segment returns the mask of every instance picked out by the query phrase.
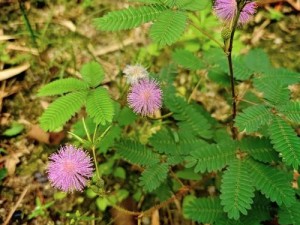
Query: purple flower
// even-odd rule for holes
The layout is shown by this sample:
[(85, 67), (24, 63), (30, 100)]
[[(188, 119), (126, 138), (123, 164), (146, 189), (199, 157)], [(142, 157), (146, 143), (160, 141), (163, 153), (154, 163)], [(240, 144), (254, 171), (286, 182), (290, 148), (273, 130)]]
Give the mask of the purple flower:
[(146, 69), (142, 66), (138, 64), (134, 65), (127, 65), (123, 71), (124, 74), (127, 79), (127, 83), (132, 84), (136, 83), (137, 82), (141, 79), (148, 78), (148, 74), (149, 75)]
[[(226, 22), (230, 22), (233, 19), (237, 12), (237, 4), (236, 0), (215, 0), (214, 10), (219, 19), (220, 19)], [(255, 2), (247, 1), (247, 2), (241, 12), (240, 15), (238, 23), (240, 24), (244, 24), (248, 22), (251, 18), (251, 17), (256, 11), (257, 4)]]
[(140, 80), (132, 86), (129, 94), (127, 99), (130, 107), (132, 108), (134, 112), (138, 113), (144, 116), (153, 114), (153, 113), (161, 107), (162, 103), (162, 92), (158, 84), (155, 80), (147, 79), (144, 79)]
[(61, 147), (58, 153), (54, 153), (49, 157), (50, 161), (47, 171), (50, 182), (53, 186), (65, 192), (71, 192), (75, 190), (82, 191), (86, 184), (88, 179), (92, 176), (93, 172), (93, 165), (90, 157), (86, 151), (79, 149), (71, 145), (67, 146)]

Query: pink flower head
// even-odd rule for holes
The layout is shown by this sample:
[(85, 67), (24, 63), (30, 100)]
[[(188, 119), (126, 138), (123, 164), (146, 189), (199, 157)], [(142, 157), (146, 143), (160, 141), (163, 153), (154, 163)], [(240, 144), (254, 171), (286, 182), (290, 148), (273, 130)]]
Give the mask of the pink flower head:
[(137, 82), (141, 79), (148, 78), (149, 73), (148, 72), (142, 65), (137, 64), (135, 65), (127, 65), (123, 71), (127, 80), (127, 83), (132, 84), (136, 83)]
[[(215, 0), (214, 10), (219, 19), (220, 19), (226, 22), (229, 22), (233, 19), (237, 12), (237, 4), (236, 0)], [(251, 18), (251, 17), (256, 11), (257, 4), (255, 2), (247, 1), (240, 14), (240, 15), (238, 23), (240, 24), (244, 24), (248, 22)]]
[(143, 79), (141, 80), (140, 80), (132, 86), (129, 94), (127, 99), (130, 107), (132, 108), (134, 112), (138, 113), (144, 116), (153, 114), (154, 112), (160, 108), (161, 108), (162, 102), (162, 92), (158, 84), (155, 80), (149, 79)]
[(54, 153), (49, 157), (50, 161), (47, 171), (50, 182), (53, 186), (65, 192), (71, 192), (74, 190), (82, 191), (86, 184), (88, 179), (92, 176), (93, 172), (93, 165), (90, 157), (87, 152), (81, 149), (78, 149), (71, 145), (61, 147), (58, 153)]

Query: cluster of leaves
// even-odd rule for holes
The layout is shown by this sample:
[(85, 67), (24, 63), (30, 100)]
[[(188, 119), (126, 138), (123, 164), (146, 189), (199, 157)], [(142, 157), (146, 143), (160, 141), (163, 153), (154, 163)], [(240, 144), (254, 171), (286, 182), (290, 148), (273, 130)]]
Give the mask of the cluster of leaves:
[[(300, 123), (300, 102), (291, 100), (289, 85), (300, 83), (300, 74), (281, 68), (273, 68), (267, 56), (262, 50), (255, 49), (246, 54), (233, 59), (236, 83), (247, 82), (252, 85), (254, 92), (242, 97), (252, 105), (240, 105), (242, 110), (235, 119), (235, 126), (244, 134), (242, 140), (232, 140), (226, 130), (226, 126), (212, 118), (201, 105), (191, 102), (178, 94), (173, 84), (177, 74), (173, 64), (162, 69), (158, 77), (164, 89), (164, 111), (173, 115), (159, 124), (160, 129), (143, 143), (137, 138), (130, 137), (120, 131), (133, 124), (136, 118), (132, 117), (123, 124), (122, 120), (131, 114), (128, 108), (116, 109), (106, 90), (99, 86), (103, 78), (103, 71), (99, 64), (91, 63), (84, 66), (81, 71), (83, 79), (68, 78), (52, 82), (41, 89), (39, 96), (63, 95), (50, 105), (40, 119), (42, 127), (46, 130), (52, 130), (64, 124), (77, 111), (85, 104), (88, 116), (93, 118), (95, 126), (101, 124), (105, 130), (105, 123), (112, 123), (113, 130), (101, 140), (106, 144), (105, 150), (100, 152), (105, 154), (107, 149), (114, 149), (118, 156), (128, 162), (144, 169), (138, 181), (145, 193), (168, 196), (180, 189), (179, 185), (170, 185), (170, 181), (176, 183), (172, 178), (173, 170), (178, 170), (178, 174), (188, 180), (199, 180), (201, 176), (213, 172), (222, 179), (220, 184), (215, 183), (218, 195), (212, 197), (198, 198), (194, 196), (187, 196), (183, 204), (184, 216), (194, 221), (213, 224), (257, 224), (278, 216), (280, 224), (300, 224), (300, 218), (297, 214), (300, 208), (299, 193), (292, 186), (294, 170), (298, 170), (300, 162), (300, 140), (294, 129)], [(150, 37), (161, 46), (172, 44), (180, 38), (187, 25), (189, 12), (203, 9), (209, 1), (183, 0), (137, 0), (144, 5), (108, 13), (94, 22), (100, 30), (115, 31), (130, 29), (151, 21)], [(192, 71), (207, 69), (209, 79), (222, 85), (227, 89), (229, 80), (227, 63), (224, 53), (220, 50), (212, 49), (204, 53), (201, 58), (184, 49), (176, 49), (172, 55), (173, 62), (183, 68)], [(259, 91), (263, 97), (258, 96)]]
[(95, 123), (104, 125), (111, 122), (114, 114), (114, 106), (107, 90), (100, 85), (104, 78), (104, 72), (102, 66), (96, 62), (90, 62), (84, 65), (83, 65), (80, 71), (83, 79), (71, 78), (65, 78), (54, 81), (42, 87), (39, 91), (38, 96), (51, 96), (60, 95), (54, 102), (52, 102), (42, 115), (39, 121), (43, 129), (51, 131), (58, 129), (66, 123), (77, 112), (84, 106), (85, 106), (88, 115), (93, 119)]

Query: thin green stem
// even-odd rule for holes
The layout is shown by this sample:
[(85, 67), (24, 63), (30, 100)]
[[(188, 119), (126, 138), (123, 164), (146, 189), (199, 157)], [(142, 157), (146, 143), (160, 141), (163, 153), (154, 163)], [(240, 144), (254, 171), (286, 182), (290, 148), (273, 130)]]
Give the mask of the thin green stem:
[(85, 121), (83, 117), (82, 120), (85, 132), (89, 141), (92, 142), (92, 140), (89, 133), (85, 123)]
[(149, 119), (154, 120), (159, 120), (169, 117), (173, 115), (173, 112), (170, 112), (166, 114), (159, 117), (155, 118), (148, 116)]
[(223, 49), (223, 47), (222, 43), (217, 40), (211, 35), (200, 27), (195, 24), (191, 21), (189, 21), (187, 22), (200, 32), (211, 40), (215, 42), (219, 47)]
[(98, 179), (101, 180), (101, 178), (98, 168), (97, 160), (96, 159), (95, 146), (93, 145), (91, 149), (92, 149), (92, 150), (94, 161), (96, 172)]

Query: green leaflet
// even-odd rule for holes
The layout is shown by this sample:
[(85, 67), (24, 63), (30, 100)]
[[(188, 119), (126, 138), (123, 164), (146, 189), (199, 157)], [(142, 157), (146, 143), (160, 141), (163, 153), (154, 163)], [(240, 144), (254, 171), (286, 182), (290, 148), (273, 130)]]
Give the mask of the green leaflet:
[(207, 224), (205, 223), (213, 224), (218, 218), (223, 216), (224, 214), (222, 207), (220, 203), (220, 199), (218, 198), (197, 198), (190, 201), (183, 205), (183, 212), (184, 214), (187, 218), (197, 222)]
[(284, 120), (277, 116), (273, 119), (271, 126), (270, 124), (268, 131), (270, 135), (271, 142), (274, 146), (274, 149), (282, 154), (283, 161), (288, 165), (292, 165), (296, 170), (300, 164), (300, 139), (297, 135), (292, 127), (287, 124)]
[(51, 96), (64, 94), (70, 92), (81, 90), (87, 90), (88, 88), (88, 84), (84, 81), (74, 78), (64, 78), (66, 79), (62, 79), (56, 80), (48, 84), (47, 84), (40, 89), (37, 95), (38, 96)]
[(205, 138), (211, 138), (212, 136), (211, 124), (208, 121), (193, 105), (189, 104), (183, 100), (183, 98), (175, 96), (165, 96), (165, 103), (168, 108), (174, 113), (173, 116), (175, 119), (179, 121), (178, 125), (183, 129), (186, 131), (192, 132), (194, 136), (199, 136)]
[(290, 101), (286, 103), (287, 104), (277, 106), (277, 109), (282, 113), (291, 121), (295, 123), (300, 123), (300, 101), (298, 101), (290, 102)]
[(147, 148), (146, 146), (141, 144), (140, 142), (136, 142), (131, 140), (121, 140), (121, 141), (117, 143), (116, 147), (117, 149), (117, 153), (123, 158), (133, 164), (135, 164), (143, 166), (150, 166), (154, 164), (156, 164), (160, 161), (158, 155), (152, 152), (151, 149)]
[(272, 67), (271, 63), (267, 54), (261, 49), (251, 49), (243, 58), (243, 60), (244, 62), (250, 70), (254, 71), (263, 72), (270, 70)]
[(121, 10), (110, 12), (100, 18), (96, 18), (94, 21), (95, 26), (100, 30), (107, 31), (112, 31), (125, 30), (137, 27), (144, 23), (152, 21), (156, 19), (166, 8), (162, 6), (158, 5), (150, 5), (148, 6), (143, 6), (135, 8), (131, 7)]
[(167, 177), (168, 169), (168, 164), (164, 163), (160, 164), (155, 164), (146, 168), (143, 172), (141, 177), (140, 178), (140, 183), (143, 187), (145, 191), (150, 192), (154, 190), (160, 186), (162, 182), (164, 182)]
[(182, 49), (178, 49), (172, 54), (172, 58), (175, 62), (176, 63), (182, 66), (187, 69), (196, 70), (204, 68), (204, 65), (202, 61), (192, 53), (186, 50)]
[(257, 189), (273, 202), (275, 201), (279, 206), (283, 204), (287, 206), (291, 206), (295, 201), (295, 194), (293, 189), (291, 185), (292, 177), (288, 175), (288, 174), (284, 172), (271, 167), (260, 163), (250, 159), (249, 159), (244, 162), (248, 168), (248, 174), (249, 176), (248, 180), (251, 180)]
[(88, 115), (93, 118), (95, 123), (98, 124), (104, 125), (108, 122), (111, 122), (113, 118), (114, 112), (114, 107), (113, 102), (110, 97), (107, 90), (101, 87), (97, 87), (99, 88), (90, 91), (87, 97), (86, 110)]
[(268, 162), (277, 162), (279, 158), (278, 153), (274, 150), (272, 145), (268, 139), (264, 138), (248, 137), (244, 137), (241, 142), (240, 145), (241, 150), (246, 152), (250, 155), (255, 159), (259, 161), (267, 163)]
[(269, 123), (272, 115), (266, 107), (262, 105), (255, 105), (247, 108), (241, 113), (238, 114), (235, 120), (235, 126), (237, 126), (238, 127), (240, 131), (246, 131), (246, 133), (249, 133), (257, 131), (261, 126)]
[(300, 202), (298, 201), (295, 203), (290, 207), (286, 207), (284, 206), (279, 209), (278, 218), (279, 216), (279, 221), (280, 225), (299, 225), (300, 223), (300, 218), (299, 214), (300, 210)]
[(46, 131), (53, 131), (58, 128), (62, 126), (81, 108), (85, 101), (88, 92), (86, 91), (77, 91), (68, 94), (64, 96), (58, 98), (52, 103), (49, 106), (44, 112), (40, 118), (39, 121), (42, 128)]
[(255, 86), (259, 91), (263, 92), (263, 94), (264, 98), (272, 104), (276, 106), (277, 105), (284, 104), (289, 101), (290, 96), (290, 92), (288, 88), (282, 84), (277, 80), (270, 80), (266, 83), (259, 83), (259, 86), (257, 82)]
[(238, 159), (234, 159), (230, 164), (228, 169), (224, 173), (222, 178), (221, 191), (220, 200), (221, 198), (221, 203), (224, 207), (224, 211), (228, 213), (228, 217), (232, 219), (237, 220), (240, 218), (241, 214), (247, 215), (249, 209), (251, 209), (251, 204), (253, 203), (254, 191), (254, 187), (252, 183), (249, 179), (247, 168), (245, 165), (244, 161)]
[(156, 133), (150, 138), (149, 143), (160, 153), (165, 153), (169, 155), (186, 155), (190, 153), (190, 152), (200, 148), (204, 145), (206, 145), (206, 142), (196, 137), (195, 137), (190, 133), (177, 132), (169, 129), (162, 129)]
[(170, 45), (177, 41), (182, 35), (186, 27), (187, 15), (185, 12), (180, 11), (166, 10), (166, 11), (162, 12), (157, 19), (150, 29), (150, 36), (152, 40), (162, 47), (166, 45)]
[(84, 64), (81, 69), (80, 72), (83, 78), (90, 86), (91, 87), (95, 87), (97, 86), (103, 81), (104, 77), (104, 71), (102, 67), (99, 63), (92, 61), (91, 62)]
[(214, 144), (203, 146), (198, 149), (196, 149), (190, 153), (191, 154), (184, 159), (187, 161), (186, 167), (190, 168), (191, 167), (195, 166), (194, 171), (196, 173), (200, 172), (202, 173), (206, 171), (208, 172), (220, 170), (230, 163), (231, 161), (235, 159), (236, 149), (236, 145), (232, 142), (227, 142), (229, 143)]

